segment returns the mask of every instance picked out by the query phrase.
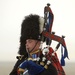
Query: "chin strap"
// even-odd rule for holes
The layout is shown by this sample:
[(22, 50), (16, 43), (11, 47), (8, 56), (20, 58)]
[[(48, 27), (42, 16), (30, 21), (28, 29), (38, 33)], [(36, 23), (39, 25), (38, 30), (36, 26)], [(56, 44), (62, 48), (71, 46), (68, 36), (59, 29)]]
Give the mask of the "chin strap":
[(29, 51), (30, 50), (27, 50), (28, 52), (28, 57), (32, 56), (30, 54), (34, 49), (36, 46), (38, 42), (38, 40), (35, 45), (32, 49), (32, 50)]

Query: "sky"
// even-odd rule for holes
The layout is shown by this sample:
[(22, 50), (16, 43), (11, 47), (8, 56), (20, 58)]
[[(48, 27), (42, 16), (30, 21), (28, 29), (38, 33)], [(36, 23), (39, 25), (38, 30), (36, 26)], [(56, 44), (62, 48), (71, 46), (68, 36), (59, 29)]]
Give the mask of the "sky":
[[(49, 3), (52, 5), (50, 6), (54, 14), (54, 20), (53, 24), (52, 31), (54, 31), (56, 35), (60, 36), (64, 35), (65, 37), (65, 39), (68, 51), (69, 59), (71, 60), (65, 59), (67, 62), (75, 62), (75, 36), (74, 31), (75, 33), (75, 26), (74, 28), (75, 22), (75, 0), (0, 0), (0, 61), (16, 61), (16, 56), (19, 54), (17, 53), (19, 49), (19, 40), (20, 36), (21, 24), (25, 16), (31, 14), (37, 14), (41, 16), (44, 16), (44, 8), (48, 2)], [(53, 50), (57, 44), (57, 42), (53, 41), (51, 46), (53, 47)], [(60, 60), (60, 47), (59, 50), (58, 49), (57, 53)]]

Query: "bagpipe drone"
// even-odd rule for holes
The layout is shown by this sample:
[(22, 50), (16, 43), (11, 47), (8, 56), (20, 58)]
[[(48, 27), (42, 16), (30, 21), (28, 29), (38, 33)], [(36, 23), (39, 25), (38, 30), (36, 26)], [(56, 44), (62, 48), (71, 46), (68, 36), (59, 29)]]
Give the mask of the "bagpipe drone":
[(57, 47), (56, 45), (55, 51), (57, 51), (61, 44), (61, 65), (64, 66), (65, 64), (65, 60), (63, 60), (67, 57), (68, 59), (68, 53), (65, 41), (64, 37), (65, 39), (65, 36), (60, 37), (60, 36), (55, 35), (55, 32), (52, 32), (52, 28), (54, 17), (53, 13), (50, 7), (49, 8), (50, 4), (47, 4), (47, 6), (45, 6), (44, 11), (44, 17), (45, 21), (43, 30), (42, 35), (42, 43), (45, 42), (46, 42), (47, 48), (51, 45), (52, 41), (53, 40), (58, 42)]

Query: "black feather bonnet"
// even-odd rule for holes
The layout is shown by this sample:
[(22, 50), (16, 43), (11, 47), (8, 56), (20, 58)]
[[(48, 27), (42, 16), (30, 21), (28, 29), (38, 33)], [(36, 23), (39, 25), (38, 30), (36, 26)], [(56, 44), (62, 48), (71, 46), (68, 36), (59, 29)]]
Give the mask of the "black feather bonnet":
[(43, 34), (41, 34), (43, 30), (44, 22), (44, 18), (39, 16), (40, 15), (35, 15), (29, 14), (31, 15), (26, 16), (22, 23), (21, 27), (21, 31), (20, 44), (19, 54), (23, 54), (22, 55), (24, 54), (24, 56), (26, 51), (25, 46), (25, 42), (28, 38), (29, 39), (41, 40), (41, 35)]

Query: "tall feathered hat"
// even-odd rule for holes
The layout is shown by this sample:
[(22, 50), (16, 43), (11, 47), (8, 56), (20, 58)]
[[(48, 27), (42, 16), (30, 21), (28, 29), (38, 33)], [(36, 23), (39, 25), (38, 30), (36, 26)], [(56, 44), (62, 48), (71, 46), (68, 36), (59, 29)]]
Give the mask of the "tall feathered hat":
[(27, 16), (26, 16), (22, 23), (21, 28), (21, 32), (20, 43), (20, 47), (19, 54), (21, 52), (22, 54), (22, 49), (24, 52), (25, 48), (25, 42), (28, 38), (29, 39), (41, 40), (41, 35), (43, 34), (41, 34), (43, 30), (44, 24), (44, 18), (39, 16), (40, 15), (37, 15), (33, 14), (35, 15), (31, 14)]
[(44, 22), (44, 18), (37, 15), (31, 15), (33, 14), (26, 16), (24, 20), (23, 21), (21, 29), (21, 33), (22, 37), (21, 35), (23, 41), (27, 40), (28, 39), (29, 39), (41, 40), (41, 34), (43, 30)]

